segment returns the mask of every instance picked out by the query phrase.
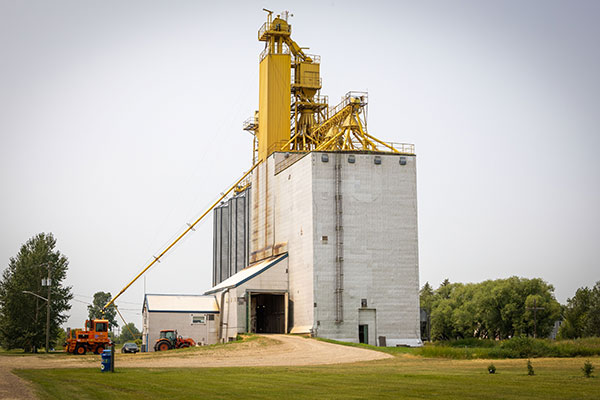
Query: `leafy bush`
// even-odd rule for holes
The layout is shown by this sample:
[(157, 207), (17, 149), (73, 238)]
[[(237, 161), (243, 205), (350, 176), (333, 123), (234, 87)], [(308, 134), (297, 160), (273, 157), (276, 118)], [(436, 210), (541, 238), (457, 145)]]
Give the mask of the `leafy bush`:
[(490, 339), (464, 338), (466, 339), (448, 340), (450, 341), (435, 342), (437, 346), (441, 344), (441, 345), (453, 347), (482, 348), (491, 348), (496, 346), (496, 341)]
[(547, 339), (536, 339), (525, 337), (517, 337), (502, 341), (474, 339), (465, 339), (449, 341), (440, 341), (428, 344), (419, 349), (415, 349), (414, 353), (425, 357), (459, 359), (469, 359), (473, 358), (486, 359), (522, 358), (541, 357), (571, 357), (600, 355), (600, 338), (592, 338), (558, 341), (554, 341)]
[(517, 337), (501, 342), (501, 348), (509, 351), (512, 355), (516, 355), (518, 358), (533, 357), (549, 356), (552, 352), (547, 343), (542, 340), (538, 340), (526, 337)]
[(584, 363), (584, 367), (582, 369), (583, 373), (586, 378), (590, 378), (595, 368), (589, 360), (588, 360)]
[(528, 375), (531, 376), (535, 375), (534, 369), (530, 360), (529, 361), (528, 359), (527, 364)]

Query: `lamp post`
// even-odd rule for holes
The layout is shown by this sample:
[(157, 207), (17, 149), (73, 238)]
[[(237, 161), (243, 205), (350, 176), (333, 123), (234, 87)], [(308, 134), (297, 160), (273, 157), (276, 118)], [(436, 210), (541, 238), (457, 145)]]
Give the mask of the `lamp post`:
[(49, 351), (49, 339), (50, 317), (50, 308), (51, 286), (51, 272), (50, 265), (51, 264), (47, 263), (48, 271), (48, 279), (42, 279), (42, 286), (48, 286), (48, 298), (44, 298), (44, 297), (30, 291), (22, 291), (22, 293), (30, 294), (35, 296), (47, 302), (46, 330), (46, 344), (45, 342), (46, 353), (50, 352)]
[(47, 264), (48, 270), (48, 277), (46, 281), (46, 282), (48, 289), (47, 313), (46, 322), (46, 341), (45, 345), (47, 354), (49, 351), (49, 339), (50, 317), (50, 313), (51, 285), (51, 272), (50, 263)]

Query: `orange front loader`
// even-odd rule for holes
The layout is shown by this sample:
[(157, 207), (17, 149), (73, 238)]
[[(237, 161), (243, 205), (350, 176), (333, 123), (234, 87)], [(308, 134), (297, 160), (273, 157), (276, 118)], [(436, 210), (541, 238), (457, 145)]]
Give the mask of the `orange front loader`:
[(65, 345), (66, 352), (75, 354), (82, 355), (89, 351), (99, 354), (111, 344), (108, 334), (108, 320), (101, 320), (95, 319), (93, 320), (86, 320), (84, 330), (67, 328), (67, 337)]

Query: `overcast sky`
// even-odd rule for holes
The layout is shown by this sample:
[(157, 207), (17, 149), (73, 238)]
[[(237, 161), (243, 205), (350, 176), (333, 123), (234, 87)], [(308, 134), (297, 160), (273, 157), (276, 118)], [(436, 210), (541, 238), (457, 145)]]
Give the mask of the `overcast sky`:
[[(580, 286), (590, 286), (600, 279), (600, 130), (600, 1), (307, 1), (303, 2), (99, 1), (44, 1), (0, 0), (0, 238), (0, 270), (27, 239), (40, 232), (53, 232), (70, 263), (67, 281), (76, 296), (68, 326), (82, 326), (87, 304), (96, 291), (118, 292), (132, 277), (250, 166), (251, 138), (240, 125), (258, 107), (258, 56), (264, 45), (257, 41), (257, 30), (266, 18), (262, 8), (292, 11), (293, 40), (322, 56), (323, 91), (334, 105), (348, 90), (369, 90), (369, 132), (386, 141), (415, 143), (418, 163), (420, 279), (436, 286), (445, 278), (463, 283), (513, 276), (540, 277), (555, 286), (557, 299), (564, 303)], [(212, 216), (147, 275), (146, 293), (202, 293), (210, 287), (212, 266)], [(120, 306), (126, 318), (140, 327), (144, 284), (142, 279), (121, 297)]]

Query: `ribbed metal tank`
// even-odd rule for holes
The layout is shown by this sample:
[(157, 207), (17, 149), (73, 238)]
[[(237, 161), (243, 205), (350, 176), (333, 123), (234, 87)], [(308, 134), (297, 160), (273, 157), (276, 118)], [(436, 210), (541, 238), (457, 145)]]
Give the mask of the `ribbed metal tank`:
[(247, 266), (249, 257), (249, 217), (250, 187), (244, 191), (236, 195), (220, 205), (213, 212), (214, 217), (213, 242), (213, 286), (218, 284)]

